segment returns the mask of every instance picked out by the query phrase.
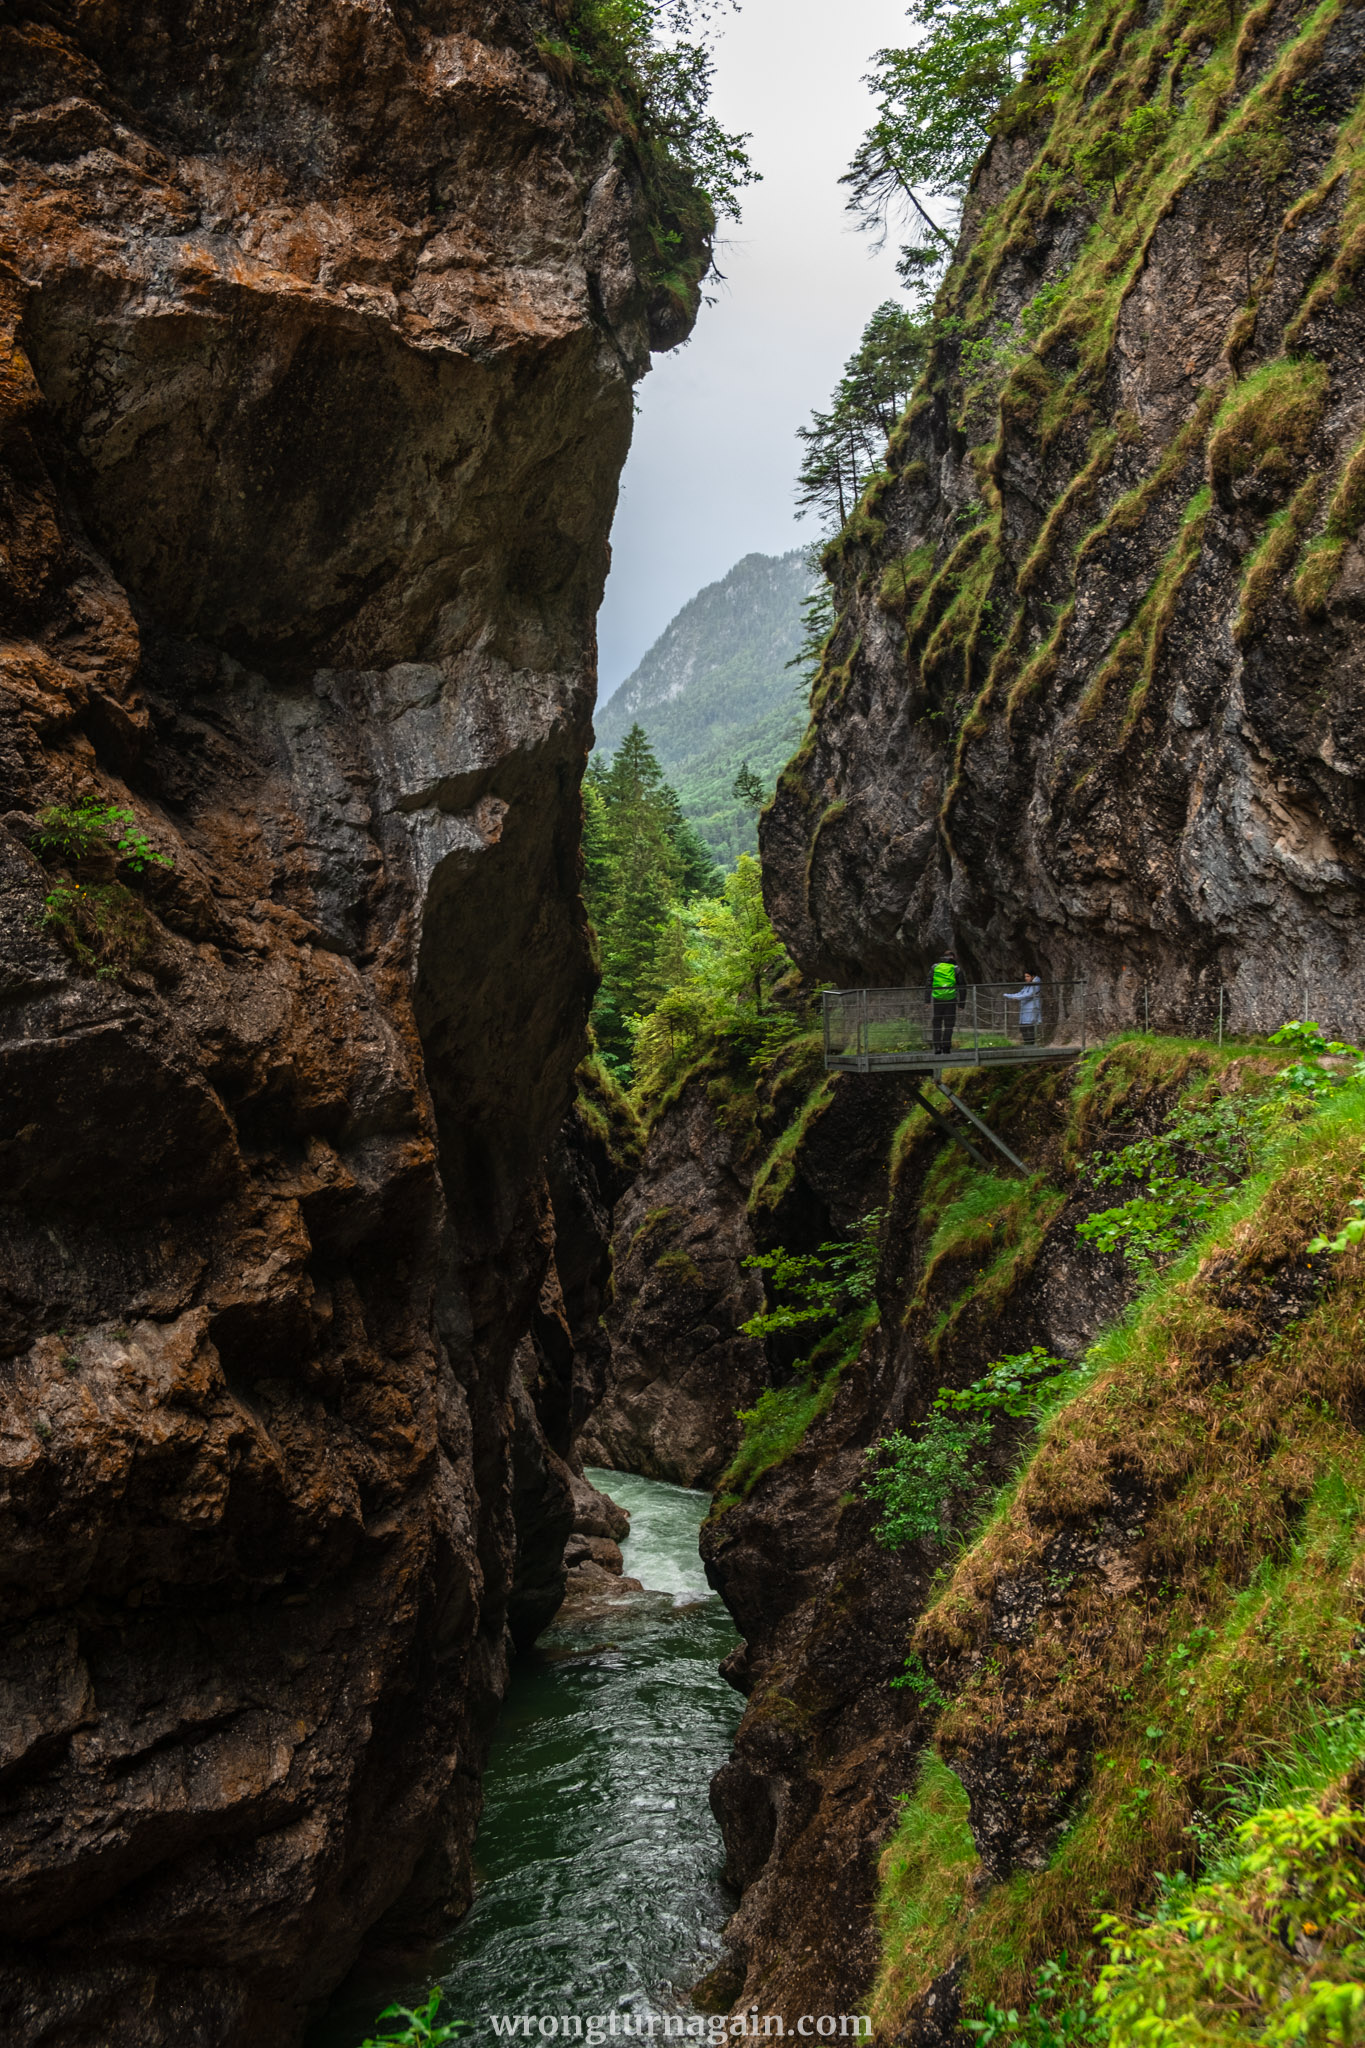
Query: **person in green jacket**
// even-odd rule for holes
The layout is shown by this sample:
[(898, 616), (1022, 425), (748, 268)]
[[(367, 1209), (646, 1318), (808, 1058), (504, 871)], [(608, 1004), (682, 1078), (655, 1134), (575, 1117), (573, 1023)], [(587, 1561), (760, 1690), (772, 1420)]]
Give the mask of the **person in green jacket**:
[(933, 1049), (935, 1053), (951, 1053), (957, 1006), (964, 994), (964, 985), (955, 956), (949, 953), (933, 965), (931, 977), (931, 994), (933, 1018)]

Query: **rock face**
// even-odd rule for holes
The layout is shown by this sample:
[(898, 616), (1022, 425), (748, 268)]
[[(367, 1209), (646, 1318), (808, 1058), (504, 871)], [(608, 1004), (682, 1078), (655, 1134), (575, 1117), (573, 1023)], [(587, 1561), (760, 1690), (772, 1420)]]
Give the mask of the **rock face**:
[[(582, 1291), (584, 1216), (563, 1284), (544, 1158), (569, 1103), (592, 978), (577, 886), (578, 784), (590, 731), (594, 617), (636, 375), (687, 323), (641, 281), (647, 214), (631, 152), (541, 67), (532, 5), (279, 2), (241, 9), (10, 7), (0, 23), (0, 634), (0, 1620), (0, 2030), (7, 2042), (284, 2048), (378, 1921), (410, 1940), (463, 1909), (485, 1733), (504, 1681), (509, 1633), (533, 1634), (562, 1595), (571, 1385), (554, 1346)], [(157, 861), (43, 839), (45, 808), (125, 811)]]
[(717, 1118), (703, 1082), (693, 1082), (654, 1126), (638, 1176), (615, 1210), (611, 1298), (604, 1313), (611, 1354), (603, 1388), (576, 1445), (584, 1462), (694, 1486), (715, 1484), (732, 1460), (739, 1438), (736, 1410), (750, 1404), (766, 1381), (763, 1345), (739, 1335), (739, 1324), (764, 1307), (762, 1277), (742, 1264), (756, 1248), (746, 1209), (752, 1168), (750, 1132), (729, 1130)]
[[(810, 1120), (794, 1148), (793, 1184), (838, 1192), (840, 1225), (875, 1208), (883, 1214), (877, 1296), (881, 1322), (841, 1374), (833, 1401), (786, 1457), (760, 1476), (744, 1499), (713, 1514), (701, 1533), (705, 1566), (745, 1638), (725, 1672), (748, 1700), (732, 1756), (713, 1780), (711, 1797), (741, 1903), (725, 1934), (729, 1958), (706, 1986), (715, 2001), (784, 2014), (866, 2011), (881, 1952), (875, 1909), (879, 1854), (895, 1823), (898, 1798), (912, 1787), (935, 1716), (932, 1698), (894, 1685), (944, 1551), (921, 1540), (890, 1554), (873, 1536), (879, 1509), (863, 1495), (867, 1447), (924, 1419), (937, 1387), (970, 1385), (993, 1359), (1037, 1343), (1074, 1358), (1123, 1305), (1127, 1286), (1122, 1261), (1078, 1244), (1075, 1221), (1112, 1195), (1088, 1188), (1075, 1160), (1103, 1134), (1068, 1121), (1066, 1084), (1037, 1071), (1000, 1082), (981, 1075), (963, 1081), (966, 1097), (1046, 1179), (1020, 1189), (1017, 1205), (935, 1257), (929, 1250), (962, 1171), (922, 1112), (908, 1123), (887, 1081), (841, 1079), (831, 1113)], [(1007, 1426), (990, 1449), (989, 1478), (1003, 1483), (1017, 1458), (1019, 1427)], [(1169, 1095), (1149, 1089), (1138, 1113), (1153, 1122)], [(1036, 1231), (1027, 1220), (1049, 1203)], [(980, 1288), (984, 1265), (997, 1277)]]
[[(756, 1086), (743, 1058), (737, 1073), (704, 1072), (688, 1082), (655, 1122), (637, 1175), (615, 1208), (611, 1295), (603, 1318), (611, 1352), (588, 1418), (575, 1440), (582, 1461), (693, 1486), (715, 1486), (732, 1462), (741, 1437), (736, 1411), (750, 1407), (766, 1385), (786, 1383), (799, 1344), (765, 1344), (742, 1334), (740, 1325), (765, 1307), (764, 1278), (744, 1262), (778, 1244), (805, 1251), (853, 1227), (863, 1213), (865, 1181), (884, 1165), (886, 1119), (904, 1114), (906, 1090), (893, 1081), (852, 1088), (823, 1080), (813, 1047), (804, 1040), (777, 1059)], [(797, 1121), (803, 1126), (799, 1148), (790, 1141)]]
[[(945, 310), (959, 327), (935, 344), (924, 390), (893, 439), (888, 466), (829, 555), (839, 610), (806, 740), (761, 828), (773, 920), (808, 975), (841, 983), (900, 983), (954, 938), (972, 977), (990, 981), (1035, 965), (1048, 977), (1089, 977), (1094, 1022), (1133, 1024), (1148, 984), (1154, 1025), (1206, 1029), (1225, 983), (1234, 1026), (1270, 1030), (1301, 1007), (1352, 1037), (1365, 1004), (1361, 909), (1365, 878), (1360, 444), (1365, 405), (1347, 121), (1365, 78), (1360, 11), (1344, 5), (1307, 25), (1290, 6), (1270, 5), (1186, 41), (1171, 9), (1138, 21), (1101, 8), (1068, 47), (1090, 83), (1083, 97), (1063, 87), (1040, 118), (1026, 88), (978, 173)], [(1155, 127), (1115, 201), (1081, 185), (1076, 154), (1144, 107)]]

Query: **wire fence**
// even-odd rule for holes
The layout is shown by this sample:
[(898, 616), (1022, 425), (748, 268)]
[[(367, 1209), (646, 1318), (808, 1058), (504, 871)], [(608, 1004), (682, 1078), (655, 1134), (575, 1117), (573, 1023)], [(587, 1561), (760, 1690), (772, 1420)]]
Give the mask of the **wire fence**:
[(960, 1064), (1017, 1063), (1086, 1049), (1086, 982), (960, 983), (957, 1001), (936, 1000), (931, 985), (824, 992), (823, 1001), (825, 1065), (865, 1072), (951, 1056)]

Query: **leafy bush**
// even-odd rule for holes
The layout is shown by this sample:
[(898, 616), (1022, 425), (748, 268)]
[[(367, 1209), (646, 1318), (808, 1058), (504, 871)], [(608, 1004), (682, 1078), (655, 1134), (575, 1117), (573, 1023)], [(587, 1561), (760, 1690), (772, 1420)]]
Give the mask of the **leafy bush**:
[(50, 806), (39, 815), (35, 843), (41, 854), (76, 863), (112, 850), (130, 871), (138, 875), (153, 865), (173, 867), (172, 856), (156, 851), (131, 810), (87, 796), (74, 806)]
[(878, 1466), (863, 1483), (866, 1496), (883, 1504), (883, 1511), (874, 1531), (877, 1541), (891, 1551), (923, 1538), (943, 1540), (951, 1533), (948, 1512), (953, 1495), (971, 1490), (980, 1482), (984, 1451), (990, 1439), (992, 1424), (987, 1418), (959, 1419), (934, 1409), (916, 1439), (896, 1430), (866, 1453)]
[(1106, 2042), (1109, 2038), (1108, 2021), (1093, 2005), (1092, 1988), (1080, 1967), (1069, 1965), (1066, 1952), (1039, 1967), (1033, 1998), (1024, 2013), (1012, 2008), (1004, 2010), (990, 2002), (982, 2008), (980, 2017), (964, 2021), (966, 2030), (975, 2036), (980, 2048), (1000, 2048), (1000, 2044), (1014, 2044), (1014, 2048), (1080, 2048), (1080, 2044)]
[[(993, 1364), (979, 1380), (965, 1390), (940, 1389), (917, 1438), (897, 1430), (866, 1452), (874, 1468), (864, 1483), (865, 1496), (884, 1505), (874, 1533), (878, 1542), (891, 1551), (923, 1538), (943, 1540), (950, 1534), (949, 1512), (953, 1497), (978, 1488), (984, 1473), (984, 1457), (997, 1417), (1037, 1417), (1076, 1388), (1080, 1374), (1038, 1345), (1024, 1353), (1009, 1356)], [(915, 1683), (909, 1676), (894, 1683)]]
[(794, 1368), (798, 1376), (786, 1387), (764, 1389), (753, 1408), (737, 1412), (743, 1435), (735, 1461), (719, 1484), (724, 1493), (747, 1493), (761, 1474), (786, 1458), (798, 1445), (814, 1420), (832, 1403), (843, 1367), (855, 1357), (876, 1317), (875, 1291), (881, 1211), (874, 1211), (864, 1218), (855, 1239), (830, 1241), (811, 1254), (794, 1254), (782, 1249), (748, 1257), (746, 1266), (767, 1272), (778, 1302), (740, 1325), (743, 1335), (761, 1339), (798, 1330), (814, 1341), (809, 1352)]
[(469, 2023), (461, 2020), (441, 2022), (437, 2017), (443, 1996), (440, 1987), (434, 1987), (423, 2005), (416, 2010), (395, 2004), (385, 2009), (379, 2016), (380, 2021), (391, 2019), (405, 2021), (406, 2025), (400, 2029), (390, 2029), (367, 2040), (361, 2048), (438, 2048), (468, 2030)]
[(745, 1267), (769, 1273), (771, 1288), (783, 1299), (741, 1324), (742, 1335), (763, 1339), (783, 1331), (822, 1329), (818, 1351), (842, 1353), (850, 1339), (864, 1328), (866, 1306), (874, 1300), (882, 1211), (874, 1210), (864, 1217), (855, 1238), (826, 1242), (814, 1254), (793, 1254), (781, 1248), (746, 1258)]
[(1182, 1901), (1147, 1925), (1133, 1925), (1107, 1914), (1098, 1923), (1111, 1952), (1094, 1994), (1113, 2048), (1185, 2048), (1185, 2044), (1238, 2048), (1238, 2044), (1346, 2044), (1359, 2041), (1365, 2016), (1365, 1814), (1345, 1806), (1328, 1814), (1314, 1806), (1291, 1806), (1261, 1811), (1238, 1828), (1239, 1857), (1228, 1876), (1188, 1889)]

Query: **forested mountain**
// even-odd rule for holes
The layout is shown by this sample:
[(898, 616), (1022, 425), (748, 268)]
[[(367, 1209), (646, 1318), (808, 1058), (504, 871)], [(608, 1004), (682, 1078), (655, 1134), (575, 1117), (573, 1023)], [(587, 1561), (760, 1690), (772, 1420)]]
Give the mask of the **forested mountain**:
[(804, 680), (789, 666), (803, 639), (801, 608), (814, 580), (802, 549), (775, 558), (753, 553), (687, 603), (596, 717), (597, 748), (612, 754), (634, 722), (643, 728), (688, 817), (717, 858), (727, 865), (757, 845), (754, 810), (731, 794), (735, 773), (745, 759), (769, 791), (794, 749), (805, 721)]

